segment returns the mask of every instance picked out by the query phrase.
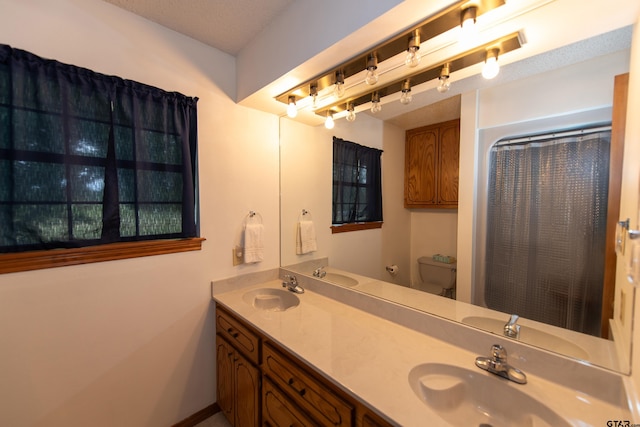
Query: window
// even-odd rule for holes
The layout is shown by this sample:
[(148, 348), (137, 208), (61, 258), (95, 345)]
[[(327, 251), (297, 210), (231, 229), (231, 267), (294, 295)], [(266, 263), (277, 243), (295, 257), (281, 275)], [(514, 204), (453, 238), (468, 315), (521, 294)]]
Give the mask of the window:
[(382, 223), (381, 159), (382, 150), (363, 146), (334, 137), (333, 142), (333, 183), (332, 232), (350, 231), (369, 228), (380, 228)]
[(115, 243), (197, 237), (197, 182), (196, 159), (197, 148), (196, 107), (197, 99), (138, 83), (45, 59), (6, 45), (0, 45), (0, 253), (8, 254), (64, 248), (79, 248)]

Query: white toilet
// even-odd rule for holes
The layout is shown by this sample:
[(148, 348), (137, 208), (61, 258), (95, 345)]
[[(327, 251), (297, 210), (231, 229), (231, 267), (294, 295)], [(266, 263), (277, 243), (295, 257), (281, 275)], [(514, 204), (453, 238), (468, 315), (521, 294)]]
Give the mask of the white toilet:
[(420, 282), (414, 288), (422, 291), (447, 297), (454, 298), (455, 287), (456, 283), (456, 263), (445, 263), (436, 261), (431, 257), (425, 256), (418, 258)]

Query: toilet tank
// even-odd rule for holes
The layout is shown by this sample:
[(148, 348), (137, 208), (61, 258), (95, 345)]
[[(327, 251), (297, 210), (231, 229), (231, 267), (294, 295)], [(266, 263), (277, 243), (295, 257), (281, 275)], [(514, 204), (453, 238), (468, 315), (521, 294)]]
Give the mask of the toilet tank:
[(454, 287), (456, 282), (456, 263), (445, 263), (436, 261), (429, 257), (425, 256), (418, 259), (419, 267), (419, 273), (422, 283), (429, 284), (445, 289), (450, 289)]

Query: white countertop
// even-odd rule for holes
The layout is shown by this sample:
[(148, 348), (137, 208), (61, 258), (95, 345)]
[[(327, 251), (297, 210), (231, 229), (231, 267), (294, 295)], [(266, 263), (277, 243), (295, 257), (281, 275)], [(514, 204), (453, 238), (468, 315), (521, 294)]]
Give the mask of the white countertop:
[[(538, 400), (576, 426), (605, 426), (609, 420), (629, 419), (630, 415), (627, 409), (568, 388), (528, 373), (525, 366), (518, 366), (518, 360), (510, 362), (528, 375), (527, 385), (518, 385), (476, 368), (474, 362), (477, 354), (352, 307), (309, 290), (299, 295), (300, 303), (297, 307), (282, 312), (258, 310), (243, 300), (243, 293), (257, 288), (273, 288), (282, 289), (280, 280), (272, 280), (268, 282), (219, 293), (214, 289), (214, 299), (247, 321), (267, 336), (274, 340), (329, 379), (399, 425), (406, 426), (450, 426), (448, 422), (416, 396), (409, 385), (408, 376), (413, 367), (428, 362), (451, 364), (477, 371), (503, 383), (504, 387), (512, 387)], [(489, 353), (491, 341), (487, 345), (485, 356)], [(429, 314), (424, 314), (424, 321), (429, 321)], [(479, 332), (480, 339), (488, 339)], [(398, 310), (407, 309), (397, 306)]]

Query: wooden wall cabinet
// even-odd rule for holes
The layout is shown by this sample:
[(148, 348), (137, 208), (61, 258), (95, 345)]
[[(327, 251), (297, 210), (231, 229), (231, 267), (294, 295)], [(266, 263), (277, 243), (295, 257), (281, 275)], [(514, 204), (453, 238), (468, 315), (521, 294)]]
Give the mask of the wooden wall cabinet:
[(459, 161), (460, 143), (459, 119), (414, 129), (406, 131), (405, 152), (405, 175), (404, 204), (405, 208), (431, 208), (454, 209), (458, 206)]
[(257, 331), (217, 304), (216, 309), (216, 351), (218, 403), (230, 423), (235, 427), (265, 426), (276, 427), (335, 426), (392, 427), (388, 422), (320, 376), (315, 371), (277, 344), (266, 339)]

